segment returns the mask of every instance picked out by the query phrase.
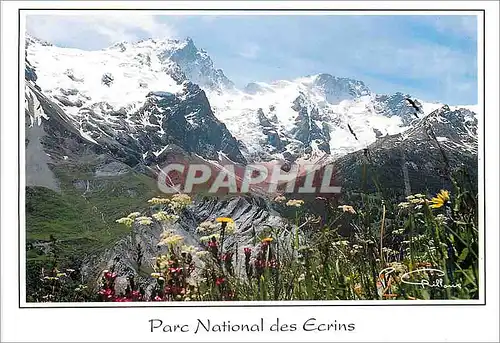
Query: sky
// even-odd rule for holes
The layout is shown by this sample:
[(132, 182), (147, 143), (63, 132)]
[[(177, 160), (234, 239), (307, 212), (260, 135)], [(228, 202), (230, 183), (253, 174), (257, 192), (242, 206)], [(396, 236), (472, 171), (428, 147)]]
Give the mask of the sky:
[(147, 38), (192, 38), (196, 46), (207, 51), (214, 62), (215, 67), (220, 69), (240, 88), (253, 81), (271, 82), (275, 80), (290, 79), (321, 73), (361, 80), (374, 92), (384, 94), (402, 92), (427, 101), (435, 101), (452, 105), (472, 105), (477, 103), (477, 21), (475, 16), (399, 15), (278, 15), (156, 16), (124, 12), (118, 15), (72, 15), (31, 15), (26, 18), (26, 29), (28, 33), (59, 46), (92, 50), (103, 49), (118, 41), (134, 41)]

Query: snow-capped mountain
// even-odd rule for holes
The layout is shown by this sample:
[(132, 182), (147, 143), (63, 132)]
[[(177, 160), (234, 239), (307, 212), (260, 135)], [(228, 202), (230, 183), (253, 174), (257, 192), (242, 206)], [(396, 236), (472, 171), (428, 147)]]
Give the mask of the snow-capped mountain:
[[(34, 86), (49, 100), (62, 109), (71, 125), (89, 142), (106, 146), (113, 146), (115, 150), (128, 150), (131, 154), (126, 159), (148, 164), (161, 154), (168, 144), (177, 144), (190, 152), (194, 152), (211, 159), (217, 159), (219, 153), (223, 153), (234, 161), (241, 162), (245, 161), (238, 147), (238, 143), (226, 128), (213, 114), (204, 91), (196, 84), (189, 81), (180, 66), (171, 59), (176, 59), (182, 65), (189, 64), (190, 68), (184, 68), (208, 89), (216, 92), (232, 85), (220, 70), (210, 69), (212, 63), (206, 54), (195, 52), (190, 56), (188, 52), (192, 52), (192, 41), (165, 40), (161, 41), (147, 40), (132, 44), (119, 43), (100, 51), (86, 51), (56, 47), (28, 37), (27, 42), (27, 73), (33, 73), (37, 78), (28, 81), (26, 89), (26, 99), (33, 98)], [(29, 126), (47, 116), (42, 112), (33, 112), (29, 120)]]
[[(321, 74), (288, 81), (283, 80), (270, 83), (254, 82), (238, 90), (221, 70), (216, 68), (206, 51), (197, 48), (192, 40), (145, 40), (134, 43), (120, 42), (100, 51), (88, 51), (57, 47), (29, 36), (26, 40), (28, 61), (38, 77), (36, 83), (43, 94), (62, 108), (72, 123), (84, 138), (94, 143), (114, 139), (128, 146), (137, 147), (142, 160), (159, 155), (166, 145), (174, 143), (212, 159), (220, 152), (239, 162), (276, 159), (294, 161), (298, 159), (317, 160), (326, 154), (332, 159), (363, 149), (382, 137), (401, 133), (416, 125), (422, 118), (444, 105), (413, 99), (416, 109), (408, 101), (410, 95), (400, 93), (384, 95), (374, 93), (361, 81)], [(222, 130), (200, 133), (207, 120)], [(467, 109), (462, 109), (467, 119), (476, 115)], [(185, 104), (196, 98), (196, 106)]]
[[(264, 160), (269, 164), (302, 160), (314, 161), (324, 168), (333, 164), (336, 173), (332, 178), (347, 192), (366, 189), (397, 194), (451, 189), (448, 171), (467, 165), (473, 184), (477, 177), (477, 113), (474, 106), (459, 108), (426, 102), (401, 93), (386, 95), (376, 94), (360, 81), (323, 74), (270, 83), (254, 82), (238, 90), (221, 70), (215, 68), (208, 54), (195, 46), (192, 40), (147, 40), (135, 43), (122, 42), (97, 52), (58, 47), (29, 36), (26, 40), (25, 79), (25, 125), (27, 212), (27, 236), (29, 241), (44, 244), (43, 237), (34, 223), (48, 216), (39, 210), (47, 200), (56, 205), (76, 202), (71, 211), (53, 212), (54, 219), (75, 212), (78, 217), (61, 220), (65, 224), (63, 232), (75, 232), (71, 248), (84, 242), (93, 249), (79, 255), (82, 272), (88, 280), (96, 280), (104, 267), (111, 268), (117, 260), (120, 273), (137, 275), (140, 268), (132, 251), (141, 245), (145, 261), (157, 255), (157, 242), (163, 228), (137, 227), (133, 236), (126, 235), (108, 249), (110, 232), (122, 232), (115, 219), (137, 209), (158, 193), (157, 166), (169, 162), (176, 152), (187, 163), (209, 163), (221, 169), (228, 160), (241, 166), (251, 161)], [(195, 242), (197, 223), (223, 216), (234, 218), (240, 233), (227, 241), (244, 249), (264, 227), (280, 227), (282, 218), (264, 195), (254, 191), (246, 196), (235, 195), (222, 199), (216, 198), (196, 199), (195, 207), (179, 220), (178, 227), (187, 242)], [(94, 226), (105, 228), (106, 250), (94, 249)], [(47, 237), (52, 234), (52, 221), (47, 227)], [(38, 272), (31, 277), (38, 281)]]
[(326, 74), (320, 74), (291, 81), (279, 81), (269, 84), (259, 82), (249, 84), (243, 91), (236, 91), (219, 94), (207, 93), (216, 116), (225, 123), (230, 131), (243, 142), (245, 155), (249, 159), (275, 158), (276, 156), (296, 158), (315, 158), (326, 153), (335, 158), (366, 147), (380, 137), (404, 132), (422, 117), (444, 105), (415, 100), (420, 108), (418, 112), (406, 101), (411, 96), (398, 93), (391, 95), (381, 95), (373, 93), (363, 82), (344, 78), (339, 78)]

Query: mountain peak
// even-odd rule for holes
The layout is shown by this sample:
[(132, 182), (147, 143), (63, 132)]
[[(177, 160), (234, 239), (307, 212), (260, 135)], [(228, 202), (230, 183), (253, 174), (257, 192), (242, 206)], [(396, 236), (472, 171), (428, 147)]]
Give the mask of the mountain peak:
[(31, 44), (39, 44), (43, 46), (53, 46), (53, 44), (51, 43), (36, 37), (26, 32), (25, 37), (25, 42), (26, 46), (29, 46)]
[(313, 82), (313, 86), (322, 92), (329, 103), (338, 104), (341, 100), (352, 99), (371, 94), (370, 90), (364, 83), (364, 82), (348, 78), (332, 76), (331, 74), (323, 73), (316, 76)]

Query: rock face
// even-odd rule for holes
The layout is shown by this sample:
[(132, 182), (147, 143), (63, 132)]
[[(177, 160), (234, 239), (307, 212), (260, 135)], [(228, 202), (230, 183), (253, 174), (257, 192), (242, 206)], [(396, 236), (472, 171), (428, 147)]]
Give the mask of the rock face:
[[(377, 187), (373, 178), (377, 179), (383, 191), (389, 191), (402, 194), (403, 189), (406, 193), (427, 192), (433, 193), (437, 189), (451, 189), (452, 185), (449, 177), (453, 172), (465, 167), (469, 171), (471, 180), (477, 180), (478, 163), (477, 154), (477, 119), (473, 113), (466, 109), (452, 110), (447, 106), (443, 106), (418, 122), (414, 127), (398, 135), (387, 136), (379, 139), (365, 150), (353, 153), (340, 158), (334, 162), (338, 172), (338, 179), (345, 188), (362, 189), (366, 179), (366, 190), (375, 191)], [(366, 166), (367, 174), (362, 173)]]
[(346, 100), (350, 100), (371, 94), (371, 92), (367, 86), (363, 82), (346, 78), (341, 78), (326, 74), (319, 74), (314, 81), (313, 86), (321, 91), (328, 102), (334, 105), (338, 104), (342, 101)]
[[(243, 268), (244, 247), (253, 246), (253, 241), (258, 233), (266, 226), (276, 227), (285, 225), (279, 213), (271, 208), (265, 199), (257, 197), (245, 197), (237, 196), (221, 200), (212, 198), (198, 199), (194, 205), (184, 210), (178, 221), (174, 224), (168, 224), (163, 227), (159, 225), (143, 226), (138, 225), (132, 229), (134, 233), (120, 240), (116, 244), (99, 255), (86, 257), (82, 265), (82, 271), (85, 277), (96, 281), (102, 270), (114, 266), (115, 270), (124, 278), (128, 275), (135, 276), (137, 282), (147, 290), (155, 282), (148, 275), (153, 271), (148, 262), (160, 254), (165, 253), (165, 249), (156, 245), (164, 229), (171, 229), (184, 237), (184, 243), (199, 247), (199, 235), (196, 231), (197, 224), (208, 220), (212, 221), (219, 217), (232, 217), (235, 221), (237, 229), (235, 234), (227, 236), (223, 246), (234, 248), (239, 256), (237, 268)], [(137, 254), (139, 250), (144, 255), (140, 267), (137, 262)]]
[(211, 90), (222, 91), (234, 88), (234, 84), (226, 77), (221, 69), (215, 69), (212, 60), (206, 51), (197, 49), (192, 39), (188, 37), (181, 47), (172, 51), (165, 51), (161, 57), (165, 59), (169, 59), (177, 64), (190, 81), (199, 85), (204, 88), (207, 88)]
[[(400, 117), (404, 125), (410, 125), (412, 121), (416, 118), (415, 114), (420, 117), (422, 113), (418, 112), (414, 107), (410, 106), (406, 99), (411, 99), (411, 96), (408, 94), (404, 95), (403, 93), (398, 92), (392, 95), (377, 95), (375, 98), (374, 108), (376, 112), (383, 114), (385, 116), (395, 116)], [(422, 105), (418, 100), (414, 100), (415, 104), (421, 109)]]

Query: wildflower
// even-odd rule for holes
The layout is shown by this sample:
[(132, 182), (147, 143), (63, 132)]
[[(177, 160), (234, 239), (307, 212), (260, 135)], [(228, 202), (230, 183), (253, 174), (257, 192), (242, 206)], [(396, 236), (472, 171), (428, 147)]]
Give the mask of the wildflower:
[(268, 244), (273, 241), (273, 238), (271, 237), (267, 237), (261, 240), (261, 242), (265, 244)]
[(346, 205), (342, 205), (337, 207), (340, 209), (342, 209), (343, 212), (347, 212), (352, 214), (356, 214), (356, 212), (352, 206)]
[(67, 274), (65, 273), (57, 273), (56, 276), (59, 277), (67, 276)]
[(277, 203), (284, 203), (282, 202), (286, 201), (286, 197), (284, 196), (280, 195), (276, 197), (275, 196), (274, 201)]
[(76, 288), (75, 289), (76, 292), (80, 292), (88, 288), (86, 285), (80, 285)]
[(183, 209), (192, 203), (191, 197), (185, 194), (174, 194), (171, 200), (169, 205), (172, 210), (179, 211)]
[(45, 276), (44, 279), (47, 280), (52, 280), (50, 281), (54, 280), (58, 280), (60, 278), (56, 277)]
[(439, 208), (446, 204), (450, 199), (449, 194), (450, 193), (446, 190), (442, 190), (435, 197), (431, 199), (431, 203), (433, 203), (428, 207), (433, 208)]
[(408, 202), (402, 202), (398, 204), (398, 207), (402, 209), (407, 208), (409, 207), (410, 203)]
[(232, 259), (233, 253), (229, 252), (229, 253), (222, 254), (221, 257), (221, 261), (226, 262), (230, 262)]
[(104, 272), (104, 278), (109, 279), (107, 280), (114, 279), (117, 277), (117, 273), (115, 272), (110, 272), (106, 270)]
[(303, 200), (291, 199), (286, 204), (286, 206), (293, 207), (301, 207), (304, 203), (304, 201)]
[(225, 233), (231, 235), (229, 234), (234, 234), (236, 230), (236, 226), (234, 222), (231, 222), (227, 224), (224, 230), (225, 230)]
[(267, 264), (266, 264), (268, 268), (276, 268), (277, 266), (277, 261), (274, 259), (267, 261)]
[(251, 254), (251, 248), (247, 247), (246, 248), (245, 246), (244, 251), (245, 256), (250, 256)]
[(225, 281), (225, 279), (223, 278), (217, 278), (216, 281), (216, 285), (218, 286), (222, 285)]
[(113, 290), (109, 288), (105, 289), (102, 289), (97, 293), (103, 296), (108, 299), (109, 299), (113, 298), (114, 294), (114, 290)]
[(131, 227), (134, 221), (134, 219), (126, 217), (115, 220), (117, 223), (127, 225), (125, 226)]
[(447, 220), (447, 218), (442, 214), (438, 214), (435, 219), (436, 219), (436, 221), (440, 224), (445, 224)]
[(116, 302), (131, 302), (132, 300), (132, 299), (125, 297), (119, 297), (113, 300)]
[(184, 268), (176, 267), (170, 267), (168, 270), (169, 272), (173, 274), (182, 272), (182, 269)]
[(162, 298), (159, 296), (155, 296), (153, 300), (156, 301), (162, 301)]
[(196, 247), (188, 245), (183, 245), (181, 248), (181, 252), (186, 253), (193, 254), (191, 253), (196, 253), (197, 249)]
[(361, 283), (360, 285), (359, 283), (355, 285), (354, 287), (354, 291), (359, 297), (362, 293), (362, 288)]
[(179, 217), (180, 216), (169, 214), (164, 211), (160, 211), (152, 215), (154, 219), (158, 220), (159, 221), (176, 221)]
[(212, 248), (216, 248), (218, 244), (217, 243), (215, 240), (210, 240), (208, 243), (208, 247)]
[(212, 240), (212, 238), (216, 239), (217, 241), (220, 237), (220, 234), (211, 234), (213, 235), (204, 236), (200, 237), (200, 242), (204, 243)]
[(234, 223), (234, 220), (232, 218), (226, 217), (219, 217), (215, 219), (216, 222), (225, 223)]
[(162, 274), (157, 272), (153, 272), (155, 273), (151, 273), (151, 277), (159, 279), (157, 278), (159, 278), (163, 275)]
[(397, 262), (393, 262), (388, 265), (393, 268), (394, 268), (395, 272), (399, 274), (402, 274), (407, 272), (407, 268), (404, 264)]
[(143, 216), (141, 217), (137, 217), (136, 220), (142, 225), (148, 225), (152, 224), (152, 219), (151, 217)]
[(394, 235), (399, 235), (403, 234), (405, 230), (404, 228), (399, 228), (401, 229), (393, 230), (392, 233)]
[(184, 239), (185, 238), (177, 234), (170, 235), (168, 234), (166, 235), (162, 235), (162, 238), (158, 244), (159, 245), (174, 245), (179, 243), (183, 241)]
[(196, 256), (200, 257), (198, 258), (203, 258), (209, 255), (210, 253), (210, 252), (203, 250), (205, 251), (200, 251), (196, 252)]
[(163, 198), (159, 198), (155, 197), (151, 199), (147, 202), (155, 205), (166, 204), (170, 203), (170, 199)]
[(142, 214), (139, 212), (132, 212), (134, 213), (130, 213), (127, 217), (128, 218), (134, 219)]
[(209, 221), (205, 221), (205, 222), (200, 223), (198, 227), (197, 228), (197, 232), (201, 233), (208, 232), (212, 232), (218, 228), (219, 227), (215, 224)]

